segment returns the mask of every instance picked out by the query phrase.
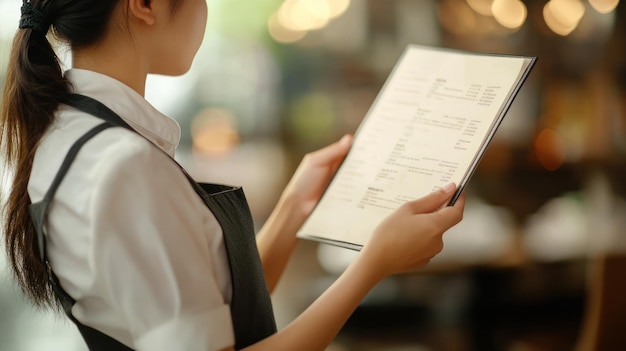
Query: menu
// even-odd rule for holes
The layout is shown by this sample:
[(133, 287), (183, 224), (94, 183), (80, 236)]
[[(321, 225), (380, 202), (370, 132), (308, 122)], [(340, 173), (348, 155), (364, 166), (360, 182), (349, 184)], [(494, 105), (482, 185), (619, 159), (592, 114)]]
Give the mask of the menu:
[(404, 202), (419, 198), (451, 182), (459, 187), (448, 205), (454, 203), (465, 187), (513, 100), (536, 62), (536, 57), (476, 53), (411, 45), (405, 50), (355, 134), (351, 149), (314, 210), (297, 234), (298, 237), (325, 242), (358, 250), (364, 245), (378, 224)]

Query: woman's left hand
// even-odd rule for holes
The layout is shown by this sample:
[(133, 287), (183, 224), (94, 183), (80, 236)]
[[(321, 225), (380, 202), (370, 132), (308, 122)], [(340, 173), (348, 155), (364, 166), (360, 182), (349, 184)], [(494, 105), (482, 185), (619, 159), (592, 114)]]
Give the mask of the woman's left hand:
[(257, 235), (257, 245), (265, 275), (266, 283), (271, 293), (283, 272), (287, 262), (297, 243), (295, 234), (317, 203), (338, 167), (345, 157), (352, 143), (351, 135), (346, 135), (339, 141), (304, 156), (302, 161), (287, 185), (276, 207)]
[(306, 154), (285, 189), (280, 200), (293, 206), (294, 214), (301, 216), (302, 222), (309, 215), (319, 200), (335, 172), (345, 157), (352, 143), (352, 135), (346, 135), (338, 141), (323, 148), (313, 152)]

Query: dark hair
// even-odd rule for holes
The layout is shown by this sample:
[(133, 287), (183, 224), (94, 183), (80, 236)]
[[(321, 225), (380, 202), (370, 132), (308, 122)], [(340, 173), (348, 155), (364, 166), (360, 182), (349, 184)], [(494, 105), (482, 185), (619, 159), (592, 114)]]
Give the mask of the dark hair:
[[(48, 306), (59, 307), (52, 291), (46, 266), (39, 260), (36, 234), (28, 212), (30, 201), (27, 189), (36, 148), (43, 135), (54, 119), (54, 112), (71, 91), (71, 84), (63, 75), (58, 58), (46, 37), (40, 30), (30, 29), (20, 29), (14, 39), (4, 87), (0, 117), (0, 148), (5, 155), (7, 164), (14, 169), (12, 187), (4, 209), (5, 220), (3, 225), (7, 253), (15, 276), (20, 287), (29, 298), (39, 307)], [(44, 14), (51, 26), (52, 33), (75, 49), (93, 44), (102, 38), (119, 0), (30, 0), (31, 4)]]

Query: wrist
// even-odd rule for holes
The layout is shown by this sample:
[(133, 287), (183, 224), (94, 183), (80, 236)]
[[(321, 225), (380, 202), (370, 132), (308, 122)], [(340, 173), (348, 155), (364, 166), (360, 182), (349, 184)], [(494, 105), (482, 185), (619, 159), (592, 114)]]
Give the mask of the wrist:
[(374, 285), (381, 281), (391, 274), (384, 269), (384, 264), (382, 264), (381, 260), (376, 259), (374, 254), (373, 256), (370, 251), (364, 247), (356, 258), (351, 265), (354, 266), (354, 269), (361, 272), (367, 276), (369, 281), (370, 279)]
[(293, 199), (286, 197), (281, 197), (266, 222), (260, 234), (265, 234), (265, 236), (272, 237), (271, 241), (278, 241), (284, 244), (288, 242), (296, 242), (295, 234), (302, 224), (304, 219), (298, 208), (294, 203)]
[(282, 219), (286, 226), (296, 231), (300, 228), (308, 216), (310, 211), (306, 210), (302, 200), (297, 196), (293, 194), (283, 194), (280, 198), (272, 214), (274, 216)]

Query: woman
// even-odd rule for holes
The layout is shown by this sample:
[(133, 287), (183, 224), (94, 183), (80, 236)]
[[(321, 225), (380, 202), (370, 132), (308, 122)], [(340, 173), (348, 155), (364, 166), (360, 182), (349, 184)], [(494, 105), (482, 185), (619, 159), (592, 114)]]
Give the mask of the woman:
[[(200, 44), (206, 24), (207, 10), (205, 0), (31, 0), (23, 3), (20, 29), (16, 34), (3, 95), (0, 141), (15, 176), (5, 213), (6, 246), (18, 283), (36, 305), (61, 306), (79, 328), (90, 350), (324, 350), (368, 291), (385, 276), (422, 267), (442, 248), (442, 233), (462, 219), (463, 198), (455, 206), (440, 209), (456, 188), (452, 184), (421, 199), (406, 203), (380, 224), (360, 254), (339, 279), (300, 316), (280, 332), (276, 332), (269, 298), (296, 243), (295, 233), (315, 205), (330, 178), (350, 147), (350, 137), (306, 156), (256, 239), (242, 189), (195, 183), (172, 158), (181, 132), (176, 122), (151, 107), (143, 97), (147, 73), (178, 75), (188, 70)], [(64, 74), (45, 35), (50, 30), (71, 45), (73, 68)]]

